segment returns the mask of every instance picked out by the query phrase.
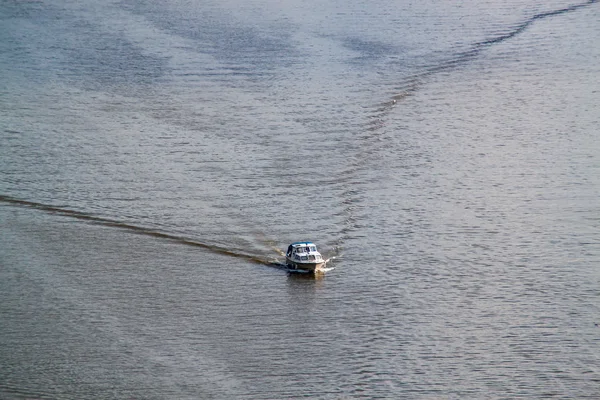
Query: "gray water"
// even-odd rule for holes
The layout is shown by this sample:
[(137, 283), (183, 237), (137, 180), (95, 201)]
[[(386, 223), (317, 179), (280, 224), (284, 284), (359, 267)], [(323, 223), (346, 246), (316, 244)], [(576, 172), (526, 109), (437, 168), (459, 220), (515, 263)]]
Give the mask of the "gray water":
[[(600, 398), (600, 243), (600, 4), (595, 1), (311, 1), (127, 1), (1, 1), (0, 13), (0, 399), (101, 399), (466, 398)], [(313, 240), (335, 269), (315, 278), (291, 275), (280, 268), (282, 249), (295, 240)]]

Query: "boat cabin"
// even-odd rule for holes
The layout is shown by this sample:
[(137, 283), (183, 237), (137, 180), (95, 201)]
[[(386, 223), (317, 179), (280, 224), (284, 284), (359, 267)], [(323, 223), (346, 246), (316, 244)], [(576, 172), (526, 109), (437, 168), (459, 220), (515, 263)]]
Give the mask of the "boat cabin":
[(300, 262), (318, 262), (323, 260), (321, 255), (318, 251), (315, 244), (311, 242), (296, 242), (289, 245), (286, 255), (288, 259)]

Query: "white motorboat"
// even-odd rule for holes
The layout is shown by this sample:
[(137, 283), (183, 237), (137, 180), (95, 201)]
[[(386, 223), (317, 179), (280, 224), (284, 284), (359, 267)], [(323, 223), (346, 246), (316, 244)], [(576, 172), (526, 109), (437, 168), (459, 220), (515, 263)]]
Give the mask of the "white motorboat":
[(321, 271), (327, 262), (318, 251), (316, 245), (311, 242), (296, 242), (289, 245), (286, 254), (286, 263), (289, 269), (293, 271), (317, 273)]

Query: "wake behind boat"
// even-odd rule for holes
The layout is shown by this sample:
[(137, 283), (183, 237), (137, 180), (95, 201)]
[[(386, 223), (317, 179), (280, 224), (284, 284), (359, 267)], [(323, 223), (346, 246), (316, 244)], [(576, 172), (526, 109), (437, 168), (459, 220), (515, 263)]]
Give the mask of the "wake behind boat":
[(311, 242), (296, 242), (289, 245), (286, 254), (286, 264), (291, 271), (306, 272), (316, 273), (322, 272), (327, 261), (323, 259), (315, 244)]

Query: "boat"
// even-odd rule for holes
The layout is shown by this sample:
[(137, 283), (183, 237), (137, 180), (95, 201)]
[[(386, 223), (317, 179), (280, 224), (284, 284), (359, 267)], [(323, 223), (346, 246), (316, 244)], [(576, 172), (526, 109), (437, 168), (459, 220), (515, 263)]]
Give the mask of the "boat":
[(305, 241), (306, 242), (295, 242), (289, 245), (286, 254), (286, 264), (291, 272), (300, 272), (317, 273), (322, 271), (327, 261), (325, 261), (314, 243)]

